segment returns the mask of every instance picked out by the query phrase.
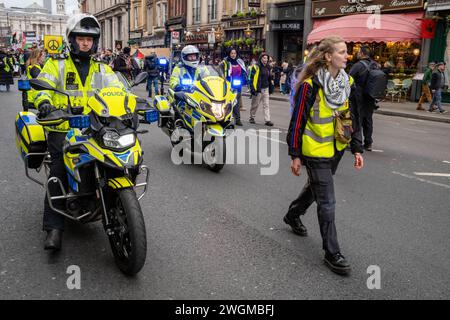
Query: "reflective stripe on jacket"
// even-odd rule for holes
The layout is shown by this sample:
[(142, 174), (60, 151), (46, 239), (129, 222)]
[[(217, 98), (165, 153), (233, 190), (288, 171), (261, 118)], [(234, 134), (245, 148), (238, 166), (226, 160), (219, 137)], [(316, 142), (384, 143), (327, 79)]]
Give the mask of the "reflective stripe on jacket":
[[(76, 67), (71, 57), (69, 56), (64, 59), (50, 59), (46, 62), (39, 75), (38, 79), (45, 81), (55, 88), (68, 94), (72, 106), (82, 106), (86, 107), (88, 99), (94, 95), (96, 89), (101, 89), (107, 86), (115, 86), (123, 88), (123, 85), (109, 66), (91, 59), (89, 71), (84, 87), (82, 83)], [(58, 108), (63, 108), (67, 107), (67, 97), (52, 91), (39, 91), (35, 98), (34, 103), (37, 109), (42, 102), (46, 101)], [(64, 123), (56, 127), (48, 128), (53, 131), (69, 131), (68, 121)], [(85, 110), (86, 113), (90, 110)]]
[[(310, 78), (304, 81), (298, 90), (297, 97), (291, 119), (287, 137), (287, 143), (289, 147), (289, 154), (293, 157), (303, 157), (329, 159), (334, 157), (336, 148), (339, 152), (344, 149), (346, 145), (335, 140), (334, 136), (335, 126), (335, 122), (332, 109), (327, 105), (322, 89), (317, 79)], [(353, 126), (352, 140), (350, 144), (353, 153), (363, 153), (359, 121), (359, 114), (355, 103), (354, 102), (353, 92), (355, 88), (353, 78), (350, 76), (350, 84), (352, 88), (352, 95), (337, 111), (341, 112), (350, 108), (352, 114)]]

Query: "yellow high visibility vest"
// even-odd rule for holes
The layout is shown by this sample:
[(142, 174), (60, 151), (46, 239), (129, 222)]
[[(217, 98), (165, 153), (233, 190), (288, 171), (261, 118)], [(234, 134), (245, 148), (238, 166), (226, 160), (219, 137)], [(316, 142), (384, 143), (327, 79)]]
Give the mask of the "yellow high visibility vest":
[[(335, 140), (334, 136), (335, 128), (335, 124), (334, 111), (341, 112), (349, 109), (349, 99), (344, 103), (342, 107), (334, 110), (327, 105), (322, 88), (319, 88), (314, 105), (311, 109), (302, 138), (302, 153), (304, 156), (316, 158), (332, 158), (335, 154), (335, 149), (334, 145), (336, 144), (336, 149), (339, 151), (343, 150), (347, 145)], [(313, 85), (312, 78), (305, 80), (312, 88)], [(354, 81), (352, 77), (349, 77), (350, 87)]]

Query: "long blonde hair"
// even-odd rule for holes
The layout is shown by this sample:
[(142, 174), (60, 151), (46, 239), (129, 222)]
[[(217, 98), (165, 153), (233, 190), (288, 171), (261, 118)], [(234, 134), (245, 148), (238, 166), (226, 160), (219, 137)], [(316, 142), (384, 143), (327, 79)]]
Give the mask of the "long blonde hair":
[(319, 44), (315, 47), (312, 50), (308, 56), (304, 67), (299, 76), (299, 80), (296, 85), (295, 102), (298, 98), (299, 89), (303, 82), (307, 79), (313, 77), (317, 73), (320, 68), (326, 68), (328, 64), (325, 55), (326, 53), (333, 54), (336, 50), (336, 44), (344, 42), (345, 43), (344, 39), (338, 36), (330, 36), (321, 40)]
[(31, 51), (30, 56), (26, 63), (26, 67), (32, 66), (38, 64), (39, 64), (39, 59), (42, 54), (45, 51), (42, 49), (35, 49)]

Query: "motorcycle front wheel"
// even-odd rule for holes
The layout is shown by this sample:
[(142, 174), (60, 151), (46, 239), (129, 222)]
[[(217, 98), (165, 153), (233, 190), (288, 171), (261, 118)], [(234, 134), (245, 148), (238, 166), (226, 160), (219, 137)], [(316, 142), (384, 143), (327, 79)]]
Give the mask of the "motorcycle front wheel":
[(207, 165), (208, 169), (214, 172), (218, 172), (222, 170), (225, 164), (226, 156), (226, 144), (224, 138), (219, 139), (215, 139), (205, 147), (203, 151), (205, 159), (205, 164)]
[(117, 265), (122, 272), (128, 275), (135, 275), (141, 270), (145, 263), (147, 250), (147, 241), (145, 224), (141, 208), (134, 190), (129, 188), (127, 189), (121, 189), (116, 191), (115, 197), (113, 197), (114, 204), (110, 210), (110, 215), (113, 232), (109, 237), (111, 248)]

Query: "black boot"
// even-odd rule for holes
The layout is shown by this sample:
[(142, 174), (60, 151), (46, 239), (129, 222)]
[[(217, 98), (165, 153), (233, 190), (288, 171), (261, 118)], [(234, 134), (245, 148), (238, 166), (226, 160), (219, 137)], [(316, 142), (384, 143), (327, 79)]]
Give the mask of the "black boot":
[(301, 220), (300, 217), (294, 218), (290, 217), (289, 214), (286, 214), (283, 220), (284, 220), (285, 223), (291, 226), (293, 232), (298, 235), (303, 236), (307, 236), (307, 228), (303, 225)]
[(326, 252), (324, 260), (325, 264), (334, 272), (341, 275), (347, 275), (349, 274), (351, 270), (350, 265), (342, 254), (340, 253), (339, 252), (333, 255), (327, 252)]
[(45, 250), (54, 250), (56, 251), (61, 249), (62, 235), (63, 231), (56, 229), (52, 229), (47, 231), (47, 236), (45, 240), (44, 247)]
[(243, 126), (242, 122), (240, 121), (242, 120), (236, 120), (235, 123), (237, 126)]

